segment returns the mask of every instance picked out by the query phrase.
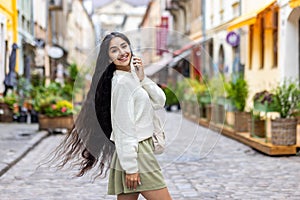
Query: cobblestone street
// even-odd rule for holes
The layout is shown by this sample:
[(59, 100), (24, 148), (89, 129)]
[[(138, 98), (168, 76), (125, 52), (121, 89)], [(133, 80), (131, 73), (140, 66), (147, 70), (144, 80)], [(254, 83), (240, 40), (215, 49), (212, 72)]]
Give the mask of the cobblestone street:
[[(300, 199), (300, 161), (299, 156), (283, 157), (272, 157), (266, 156), (244, 145), (220, 135), (207, 129), (202, 128), (194, 123), (182, 118), (181, 113), (168, 113), (165, 115), (168, 144), (166, 152), (158, 158), (161, 164), (166, 181), (173, 199), (179, 200), (191, 199), (195, 200), (204, 199), (295, 199)], [(20, 161), (3, 175), (0, 178), (0, 199), (3, 200), (43, 200), (50, 199), (57, 200), (61, 199), (68, 200), (116, 199), (116, 197), (106, 195), (107, 179), (97, 179), (93, 182), (90, 176), (86, 176), (81, 178), (72, 178), (76, 171), (66, 170), (57, 171), (44, 165), (37, 169), (38, 164), (57, 146), (58, 142), (62, 139), (62, 135), (53, 135), (46, 138)]]

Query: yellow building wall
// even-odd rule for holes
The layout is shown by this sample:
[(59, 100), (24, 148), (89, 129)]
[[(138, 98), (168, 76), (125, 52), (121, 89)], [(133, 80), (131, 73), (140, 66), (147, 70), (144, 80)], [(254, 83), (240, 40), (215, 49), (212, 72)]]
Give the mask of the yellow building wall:
[[(280, 80), (280, 73), (277, 65), (275, 67), (273, 50), (274, 46), (273, 35), (273, 28), (270, 24), (273, 16), (270, 10), (269, 12), (263, 14), (264, 20), (264, 38), (262, 42), (261, 31), (262, 26), (259, 19), (260, 15), (257, 19), (257, 22), (253, 26), (253, 38), (249, 35), (247, 35), (248, 39), (246, 50), (248, 53), (245, 55), (248, 56), (247, 62), (245, 66), (245, 79), (247, 80), (249, 87), (249, 94), (247, 102), (248, 107), (252, 107), (252, 99), (255, 93), (265, 90), (272, 91), (277, 85)], [(264, 46), (263, 53), (261, 47), (262, 43)], [(250, 28), (248, 32), (250, 34)]]
[[(17, 42), (17, 23), (18, 15), (17, 11), (16, 0), (9, 0), (11, 1), (4, 0), (0, 0), (0, 12), (7, 17), (7, 31), (10, 32), (12, 38), (12, 42)], [(11, 38), (6, 38), (9, 39)]]
[[(0, 13), (6, 16), (7, 21), (6, 22), (6, 27), (5, 40), (9, 41), (8, 42), (8, 47), (11, 51), (11, 46), (13, 43), (17, 43), (18, 37), (17, 38), (18, 32), (17, 28), (18, 26), (18, 19), (17, 4), (17, 0), (0, 0)], [(16, 71), (18, 71), (18, 57), (17, 55), (16, 67)], [(8, 53), (9, 56), (10, 54), (10, 52), (6, 52)]]

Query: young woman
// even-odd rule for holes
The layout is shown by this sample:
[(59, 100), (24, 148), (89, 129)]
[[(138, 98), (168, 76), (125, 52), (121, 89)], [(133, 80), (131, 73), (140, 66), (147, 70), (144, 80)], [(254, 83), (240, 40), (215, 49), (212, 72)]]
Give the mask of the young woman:
[(144, 67), (141, 59), (133, 56), (129, 40), (124, 34), (116, 32), (112, 32), (103, 39), (98, 57), (95, 71), (93, 77), (90, 90), (79, 114), (76, 119), (74, 127), (59, 147), (56, 156), (64, 158), (61, 163), (61, 168), (70, 161), (77, 158), (81, 167), (78, 176), (82, 176), (98, 163), (98, 176), (105, 175), (110, 168), (108, 188), (108, 194), (113, 195), (117, 195), (117, 199), (137, 200), (140, 193), (148, 200), (166, 200), (171, 199), (160, 168), (158, 163), (153, 153), (153, 144), (152, 140), (153, 128), (153, 115), (155, 109), (163, 108), (165, 101), (165, 96), (162, 90), (152, 81), (144, 75)]

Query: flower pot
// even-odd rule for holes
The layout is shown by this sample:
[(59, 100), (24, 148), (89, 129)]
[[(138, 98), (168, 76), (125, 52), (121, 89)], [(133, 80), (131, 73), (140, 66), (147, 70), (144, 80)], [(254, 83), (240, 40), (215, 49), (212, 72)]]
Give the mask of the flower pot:
[(192, 108), (192, 113), (191, 113), (193, 117), (199, 118), (200, 116), (200, 106), (198, 102), (191, 101), (193, 102), (191, 102)]
[(206, 114), (205, 112), (206, 116), (205, 114), (207, 120), (208, 120), (209, 123), (212, 119), (213, 105), (211, 104), (207, 104), (206, 103), (205, 108)]
[(0, 122), (12, 122), (13, 120), (13, 111), (10, 109), (8, 104), (4, 103), (0, 103)]
[(235, 112), (234, 115), (234, 127), (235, 131), (240, 132), (246, 132), (250, 131), (248, 129), (248, 121), (250, 118), (251, 117), (249, 112)]
[(74, 123), (73, 116), (73, 115), (66, 116), (50, 117), (43, 115), (39, 115), (38, 122), (39, 120), (39, 130), (44, 130), (60, 128), (65, 128), (69, 130), (71, 129)]
[(205, 105), (200, 103), (199, 105), (200, 113), (199, 112), (200, 118), (205, 118), (206, 116), (206, 109)]
[(257, 136), (263, 138), (266, 136), (265, 120), (256, 119), (252, 119), (252, 118), (248, 120), (248, 129), (252, 137), (253, 136)]
[(225, 111), (225, 107), (222, 105), (217, 105), (217, 123), (224, 124), (226, 115)]
[(271, 132), (272, 130), (271, 140), (273, 145), (286, 145), (286, 146), (290, 145), (294, 145), (296, 144), (297, 124), (297, 119), (295, 118), (277, 118), (279, 119), (272, 120), (271, 123)]

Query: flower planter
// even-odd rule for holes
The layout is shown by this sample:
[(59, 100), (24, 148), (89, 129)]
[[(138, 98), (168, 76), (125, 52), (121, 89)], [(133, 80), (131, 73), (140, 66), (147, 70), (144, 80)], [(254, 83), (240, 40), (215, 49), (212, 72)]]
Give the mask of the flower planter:
[(225, 111), (225, 107), (222, 105), (217, 105), (216, 108), (217, 108), (216, 112), (217, 114), (216, 119), (217, 117), (217, 123), (224, 124), (226, 115)]
[(38, 118), (39, 124), (39, 130), (44, 130), (60, 128), (65, 128), (69, 130), (71, 129), (74, 123), (73, 116), (73, 115), (66, 116), (50, 117), (43, 115), (39, 115), (39, 120)]
[(8, 104), (4, 103), (0, 103), (0, 122), (12, 122), (13, 120), (13, 111), (10, 109)]
[(250, 131), (248, 129), (248, 120), (249, 120), (251, 116), (250, 117), (250, 113), (246, 112), (235, 112), (234, 119), (235, 117), (234, 127), (235, 131), (240, 132), (246, 132)]
[(205, 111), (206, 111), (205, 115), (208, 122), (209, 122), (213, 119), (212, 118), (213, 113), (212, 115), (213, 109), (213, 105), (211, 104), (206, 104), (205, 107)]
[(193, 101), (191, 102), (192, 108), (192, 113), (191, 113), (193, 117), (199, 118), (200, 116), (200, 106), (198, 102)]
[(257, 136), (263, 138), (266, 136), (265, 120), (256, 119), (252, 119), (252, 118), (248, 120), (248, 129), (252, 137), (253, 136)]
[(297, 119), (295, 118), (277, 118), (279, 119), (272, 120), (271, 123), (271, 132), (272, 130), (271, 140), (273, 145), (285, 145), (287, 146), (296, 144), (297, 124)]

